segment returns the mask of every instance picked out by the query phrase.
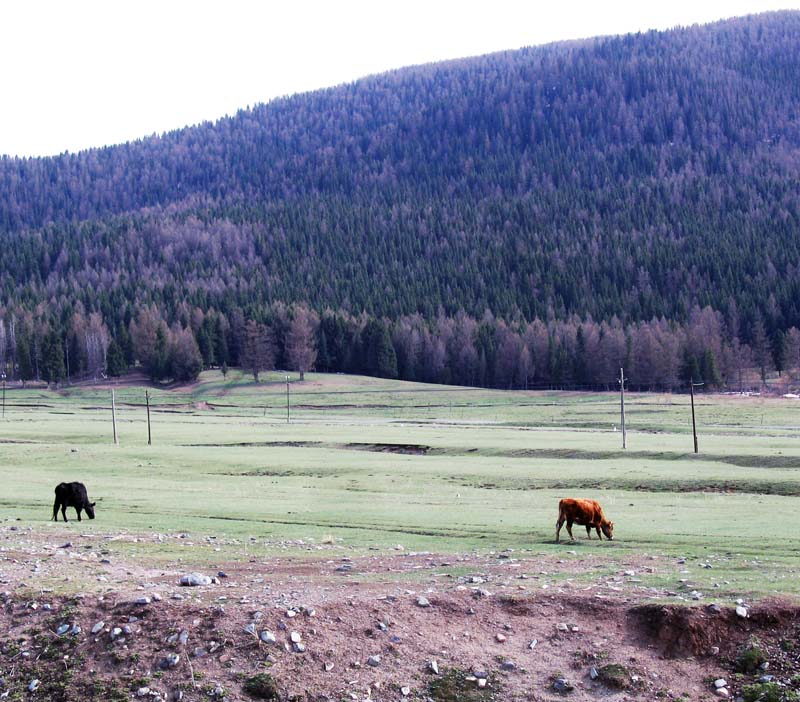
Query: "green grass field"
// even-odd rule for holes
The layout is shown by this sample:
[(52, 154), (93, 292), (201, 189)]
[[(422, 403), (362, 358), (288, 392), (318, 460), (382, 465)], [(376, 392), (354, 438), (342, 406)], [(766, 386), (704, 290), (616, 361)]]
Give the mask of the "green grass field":
[[(621, 450), (618, 395), (544, 392), (508, 392), (439, 387), (346, 376), (308, 375), (306, 382), (291, 379), (288, 424), (284, 375), (270, 375), (259, 386), (237, 373), (208, 372), (191, 389), (150, 390), (153, 445), (148, 446), (144, 388), (125, 386), (116, 389), (118, 445), (113, 445), (109, 389), (9, 389), (0, 430), (0, 518), (18, 518), (38, 531), (50, 529), (54, 485), (63, 480), (82, 480), (98, 504), (95, 522), (83, 522), (80, 529), (97, 533), (154, 531), (216, 537), (230, 559), (286, 548), (287, 541), (333, 538), (356, 551), (396, 546), (439, 553), (512, 549), (533, 554), (601, 552), (616, 564), (644, 554), (696, 558), (713, 563), (713, 569), (691, 570), (695, 583), (729, 592), (800, 594), (800, 540), (797, 533), (800, 486), (800, 402), (790, 399), (711, 395), (697, 397), (700, 454), (693, 455), (689, 397), (678, 395), (627, 394), (628, 449)], [(553, 543), (558, 500), (565, 496), (597, 497), (616, 526), (614, 542), (585, 541), (585, 530), (576, 528), (577, 546)], [(187, 555), (168, 545), (132, 545), (138, 556), (168, 560)], [(192, 559), (220, 558), (210, 545), (192, 550)], [(660, 585), (658, 572), (644, 582)]]

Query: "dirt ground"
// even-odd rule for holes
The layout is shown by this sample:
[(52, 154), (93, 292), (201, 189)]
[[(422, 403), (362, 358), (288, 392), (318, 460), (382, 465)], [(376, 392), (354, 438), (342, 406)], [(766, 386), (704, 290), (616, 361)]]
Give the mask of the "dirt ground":
[[(747, 617), (736, 613), (734, 603), (682, 605), (655, 589), (619, 586), (645, 569), (663, 567), (657, 556), (626, 563), (624, 571), (573, 582), (569, 575), (605, 566), (599, 555), (568, 559), (505, 553), (446, 555), (400, 551), (356, 557), (337, 545), (319, 545), (308, 555), (252, 559), (248, 562), (220, 562), (197, 571), (215, 580), (206, 586), (180, 586), (181, 577), (197, 569), (174, 564), (157, 568), (109, 548), (137, 536), (71, 536), (69, 540), (3, 525), (0, 536), (0, 700), (106, 700), (371, 700), (496, 701), (721, 699), (713, 681), (724, 678), (729, 699), (746, 694), (748, 699), (790, 700), (800, 678), (800, 609), (785, 601), (746, 603)], [(748, 686), (759, 685), (779, 696), (757, 698)], [(183, 537), (147, 535), (144, 539)]]

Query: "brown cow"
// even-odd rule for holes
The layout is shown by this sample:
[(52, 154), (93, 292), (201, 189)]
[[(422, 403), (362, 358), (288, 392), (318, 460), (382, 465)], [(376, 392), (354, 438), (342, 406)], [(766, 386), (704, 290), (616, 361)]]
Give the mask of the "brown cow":
[(591, 528), (596, 529), (598, 537), (602, 541), (601, 530), (608, 540), (613, 540), (613, 522), (606, 518), (600, 505), (596, 500), (588, 499), (581, 499), (565, 498), (559, 501), (559, 514), (556, 526), (556, 542), (558, 542), (560, 531), (565, 521), (570, 538), (574, 541), (571, 526), (575, 523), (586, 526), (587, 536), (591, 539)]

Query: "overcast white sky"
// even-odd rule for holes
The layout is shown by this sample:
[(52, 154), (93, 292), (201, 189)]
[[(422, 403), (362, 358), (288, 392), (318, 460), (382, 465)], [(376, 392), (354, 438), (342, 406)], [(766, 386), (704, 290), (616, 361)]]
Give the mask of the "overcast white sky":
[(0, 4), (0, 154), (31, 156), (54, 154), (127, 141), (231, 114), (238, 109), (284, 95), (334, 85), (393, 68), (574, 38), (667, 28), (776, 9), (800, 8), (800, 0), (635, 0), (521, 0), (283, 0), (279, 1), (206, 0), (6, 0)]

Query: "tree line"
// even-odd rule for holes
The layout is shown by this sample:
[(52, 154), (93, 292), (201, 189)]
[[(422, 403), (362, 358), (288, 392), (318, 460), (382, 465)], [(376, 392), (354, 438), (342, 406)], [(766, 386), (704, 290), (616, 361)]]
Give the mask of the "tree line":
[(187, 382), (196, 379), (202, 369), (239, 367), (259, 381), (259, 374), (278, 368), (304, 373), (311, 370), (351, 373), (424, 382), (512, 389), (554, 387), (615, 388), (620, 367), (625, 367), (630, 388), (673, 390), (691, 381), (703, 382), (710, 388), (742, 389), (750, 380), (749, 371), (756, 369), (762, 382), (771, 371), (800, 368), (800, 330), (792, 326), (777, 344), (770, 342), (762, 322), (757, 322), (753, 344), (743, 343), (738, 334), (738, 319), (707, 308), (694, 307), (685, 326), (659, 318), (625, 325), (617, 319), (601, 322), (575, 316), (567, 320), (505, 320), (488, 313), (477, 319), (463, 313), (427, 320), (418, 314), (405, 316), (395, 321), (327, 309), (320, 314), (303, 304), (289, 306), (277, 303), (257, 318), (247, 318), (241, 309), (231, 315), (186, 308), (170, 325), (155, 306), (139, 308), (126, 325), (109, 328), (99, 313), (78, 310), (63, 320), (52, 319), (40, 307), (36, 312), (0, 310), (0, 369), (9, 381), (40, 380), (56, 385), (73, 380), (122, 375), (134, 367), (145, 371), (154, 382)]
[[(125, 144), (47, 158), (0, 158), (0, 345), (9, 377), (55, 381), (140, 366), (156, 380), (190, 379), (203, 367), (309, 367), (444, 382), (512, 387), (566, 383), (610, 383), (620, 362), (642, 383), (671, 387), (692, 375), (727, 385), (749, 362), (763, 374), (793, 360), (794, 329), (800, 328), (800, 129), (800, 13), (784, 11), (704, 26), (551, 45), (395, 71), (338, 87), (276, 100), (219, 120)], [(698, 341), (697, 315), (705, 319), (710, 341)], [(295, 319), (305, 317), (306, 326), (290, 334)]]

